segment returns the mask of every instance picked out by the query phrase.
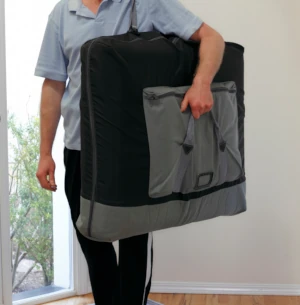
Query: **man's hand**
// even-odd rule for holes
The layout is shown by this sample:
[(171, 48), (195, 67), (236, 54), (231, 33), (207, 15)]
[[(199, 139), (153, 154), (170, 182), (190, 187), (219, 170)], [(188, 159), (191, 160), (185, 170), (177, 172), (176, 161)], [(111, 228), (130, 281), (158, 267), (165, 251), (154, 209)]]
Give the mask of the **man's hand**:
[(40, 159), (37, 172), (36, 175), (42, 187), (43, 188), (47, 190), (54, 191), (54, 193), (57, 189), (57, 187), (55, 183), (55, 175), (54, 177), (55, 169), (55, 163), (51, 155), (47, 155), (45, 156), (41, 156)]
[(186, 109), (188, 105), (190, 105), (192, 113), (195, 119), (199, 119), (201, 115), (211, 110), (213, 106), (213, 98), (210, 86), (209, 84), (194, 83), (191, 87), (187, 92), (183, 101), (182, 102), (181, 106), (181, 110), (183, 113)]
[(61, 100), (65, 90), (65, 82), (62, 82), (49, 79), (45, 79), (42, 89), (42, 93), (40, 111), (40, 158), (38, 168), (36, 175), (39, 181), (41, 186), (45, 189), (52, 191), (56, 191), (57, 187), (56, 187), (54, 174), (55, 170), (55, 163), (52, 157), (52, 147), (60, 117), (61, 113)]

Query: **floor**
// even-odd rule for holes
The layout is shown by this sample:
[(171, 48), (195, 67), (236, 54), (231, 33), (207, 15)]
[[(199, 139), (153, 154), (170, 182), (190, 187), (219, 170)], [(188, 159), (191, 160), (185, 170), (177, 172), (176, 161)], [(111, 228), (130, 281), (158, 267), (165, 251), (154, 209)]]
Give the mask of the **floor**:
[[(258, 296), (224, 295), (195, 295), (173, 294), (151, 294), (150, 299), (161, 303), (165, 305), (300, 305), (300, 296), (296, 297), (292, 296)], [(93, 303), (93, 298), (90, 293), (89, 295), (62, 300), (57, 302), (47, 303), (47, 305), (88, 305)]]

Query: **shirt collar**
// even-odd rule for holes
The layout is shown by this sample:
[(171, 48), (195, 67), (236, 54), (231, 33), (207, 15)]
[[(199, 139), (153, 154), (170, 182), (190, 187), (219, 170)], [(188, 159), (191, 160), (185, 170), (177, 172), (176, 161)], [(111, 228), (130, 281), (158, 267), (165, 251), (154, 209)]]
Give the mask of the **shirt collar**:
[(69, 12), (70, 11), (74, 11), (76, 12), (80, 6), (82, 2), (81, 0), (69, 0), (68, 3)]
[[(75, 12), (79, 9), (82, 4), (82, 0), (68, 0), (68, 5), (69, 11), (73, 11)], [(107, 1), (120, 2), (123, 0), (103, 0), (103, 2)]]

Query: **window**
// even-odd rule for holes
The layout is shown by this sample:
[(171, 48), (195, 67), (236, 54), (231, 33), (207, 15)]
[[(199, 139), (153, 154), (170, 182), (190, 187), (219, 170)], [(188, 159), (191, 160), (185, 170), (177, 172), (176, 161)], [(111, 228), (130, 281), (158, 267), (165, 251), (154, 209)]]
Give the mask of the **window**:
[[(39, 157), (39, 105), (43, 79), (35, 77), (33, 75), (49, 13), (57, 2), (53, 0), (43, 2), (35, 0), (16, 3), (5, 1), (5, 31), (6, 37), (4, 43), (4, 28), (2, 24), (4, 12), (3, 2), (0, 3), (0, 75), (0, 96), (1, 131), (0, 138), (1, 144), (0, 155), (1, 159), (0, 184), (0, 217), (0, 271), (0, 304), (11, 305), (11, 297), (14, 304), (37, 304), (79, 293), (89, 293), (90, 289), (86, 264), (78, 244), (71, 224), (68, 205), (64, 191), (63, 134), (62, 119), (59, 126), (53, 150), (53, 156), (56, 163), (56, 182), (59, 190), (54, 194), (42, 189), (39, 185), (35, 175)], [(4, 67), (4, 49), (6, 53), (6, 75)]]

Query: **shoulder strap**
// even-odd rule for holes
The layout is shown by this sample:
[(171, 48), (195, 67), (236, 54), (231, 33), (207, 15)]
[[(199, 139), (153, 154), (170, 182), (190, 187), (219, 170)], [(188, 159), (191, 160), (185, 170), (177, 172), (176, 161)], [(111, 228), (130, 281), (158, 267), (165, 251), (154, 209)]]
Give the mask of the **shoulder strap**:
[(132, 0), (132, 4), (131, 17), (131, 23), (129, 32), (131, 32), (138, 33), (137, 18), (137, 17), (136, 0)]

